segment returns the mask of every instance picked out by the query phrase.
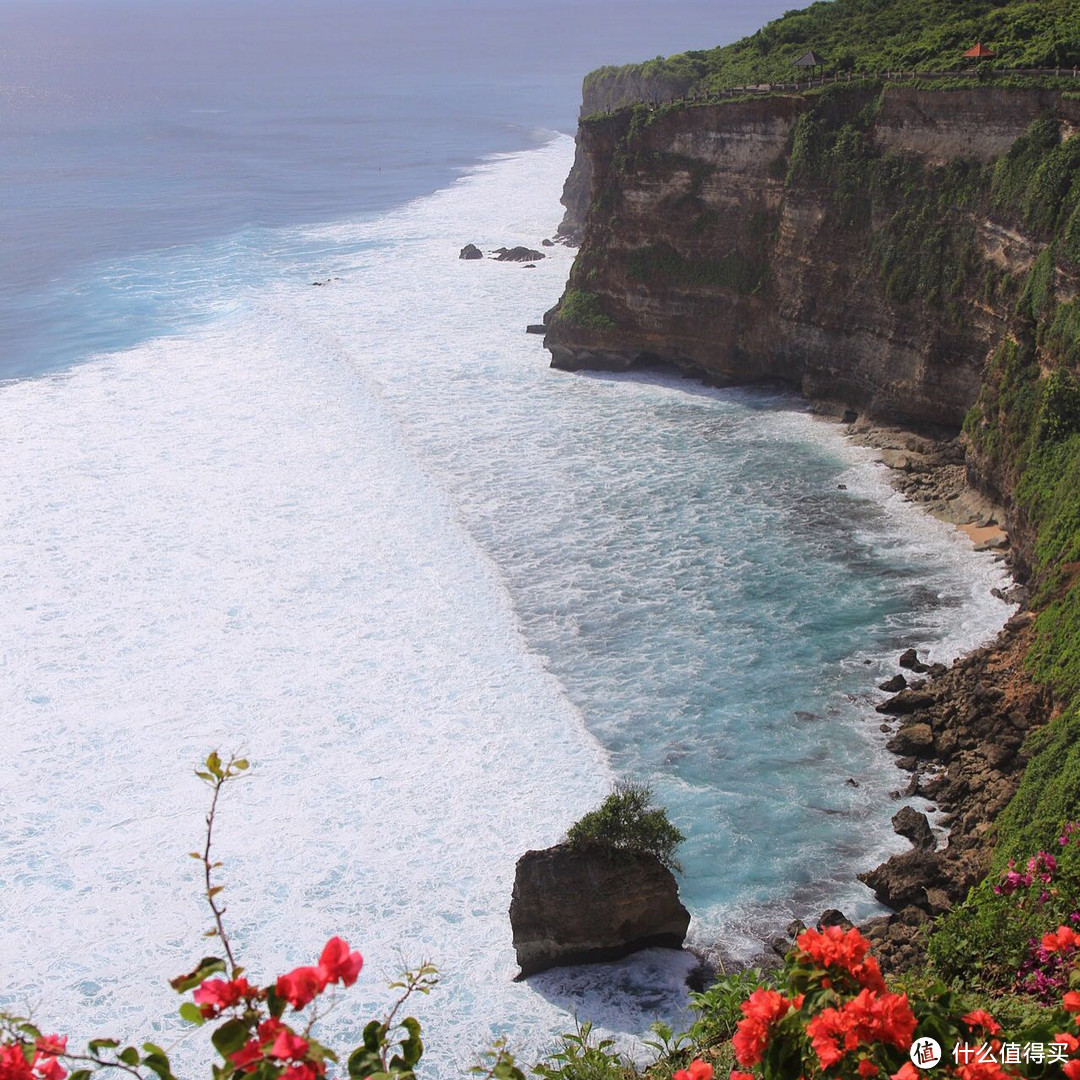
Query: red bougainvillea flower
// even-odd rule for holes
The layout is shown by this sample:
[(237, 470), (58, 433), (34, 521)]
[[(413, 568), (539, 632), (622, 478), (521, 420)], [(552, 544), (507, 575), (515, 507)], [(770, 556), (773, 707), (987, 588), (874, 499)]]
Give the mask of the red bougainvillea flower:
[(320, 1073), (313, 1063), (307, 1062), (291, 1064), (281, 1076), (279, 1080), (317, 1080)]
[(992, 1058), (987, 1060), (973, 1062), (959, 1066), (952, 1075), (961, 1080), (1015, 1080), (1022, 1075), (1017, 1072), (1003, 1070)]
[(740, 1007), (745, 1019), (739, 1022), (732, 1043), (738, 1063), (745, 1066), (752, 1066), (760, 1061), (769, 1037), (771, 1026), (791, 1009), (793, 1004), (776, 991), (759, 988)]
[(302, 1009), (324, 990), (328, 979), (318, 967), (303, 966), (277, 978), (276, 992), (297, 1010)]
[(1055, 1035), (1054, 1043), (1064, 1045), (1069, 1055), (1074, 1055), (1080, 1047), (1080, 1040), (1068, 1033), (1059, 1033)]
[(244, 977), (231, 981), (219, 979), (207, 979), (193, 992), (193, 997), (205, 1018), (210, 1019), (219, 1015), (222, 1010), (236, 1005), (245, 999), (258, 993), (257, 989), (251, 986)]
[(1042, 947), (1048, 952), (1055, 952), (1080, 946), (1080, 935), (1067, 926), (1060, 926), (1056, 932), (1046, 934), (1042, 940)]
[(899, 1070), (891, 1076), (890, 1080), (921, 1080), (922, 1075), (918, 1069), (910, 1062), (905, 1062)]
[(711, 1065), (699, 1059), (694, 1059), (686, 1070), (678, 1070), (673, 1073), (673, 1080), (713, 1080), (714, 1069)]
[(736, 1070), (732, 1070), (729, 1076), (729, 1080), (755, 1080), (755, 1079), (752, 1073), (741, 1072)]
[(1063, 1067), (1063, 1071), (1068, 1080), (1080, 1080), (1080, 1058), (1067, 1062)]
[(36, 1075), (44, 1080), (64, 1080), (68, 1073), (60, 1064), (55, 1057), (38, 1055), (35, 1059), (33, 1068)]
[(362, 955), (358, 952), (350, 952), (348, 944), (341, 937), (333, 937), (327, 943), (320, 957), (318, 968), (325, 976), (327, 983), (336, 983), (340, 981), (347, 987), (354, 984), (362, 967)]
[(1080, 991), (1070, 991), (1064, 995), (1063, 1001), (1063, 1005), (1066, 1010), (1072, 1012), (1080, 1012)]
[(32, 1076), (31, 1068), (20, 1045), (16, 1044), (5, 1044), (0, 1047), (0, 1080), (31, 1080)]
[(869, 955), (870, 943), (854, 927), (847, 931), (835, 925), (821, 930), (809, 928), (798, 937), (796, 944), (803, 956), (822, 968), (837, 967), (850, 974), (859, 985), (880, 992), (885, 990), (885, 984), (876, 960)]
[(251, 1039), (241, 1049), (229, 1055), (229, 1059), (240, 1071), (246, 1071), (249, 1066), (263, 1059), (264, 1054), (260, 1042), (256, 1039)]
[(278, 1033), (270, 1051), (270, 1055), (280, 1060), (302, 1060), (306, 1055), (310, 1045), (308, 1041), (287, 1030), (283, 1030)]
[(266, 1044), (274, 1041), (280, 1032), (286, 1030), (286, 1026), (279, 1020), (271, 1017), (261, 1022), (257, 1029), (259, 1044)]
[(916, 1028), (916, 1020), (905, 995), (879, 994), (864, 988), (857, 997), (845, 1003), (840, 1009), (827, 1008), (809, 1021), (805, 1029), (811, 1040), (811, 1044), (823, 1068), (828, 1068), (840, 1061), (847, 1053), (862, 1045), (885, 1043), (904, 1050), (910, 1045)]
[(962, 1022), (971, 1027), (975, 1027), (980, 1028), (992, 1035), (997, 1034), (1001, 1031), (1000, 1025), (995, 1021), (991, 1015), (984, 1010), (980, 1009), (976, 1009), (968, 1013), (962, 1017)]
[(862, 1059), (858, 1064), (857, 1071), (861, 1077), (870, 1078), (877, 1076), (880, 1071), (879, 1066), (869, 1059)]

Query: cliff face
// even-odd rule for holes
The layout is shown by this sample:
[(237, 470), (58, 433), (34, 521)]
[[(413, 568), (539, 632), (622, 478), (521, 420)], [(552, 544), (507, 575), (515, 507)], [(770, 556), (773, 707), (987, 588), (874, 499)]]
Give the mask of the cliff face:
[[(621, 369), (659, 359), (719, 383), (777, 379), (792, 383), (819, 406), (917, 426), (957, 430), (978, 395), (984, 363), (1005, 336), (1016, 300), (1016, 287), (1046, 244), (1007, 215), (998, 218), (979, 197), (950, 197), (950, 184), (966, 192), (991, 173), (983, 164), (1006, 152), (1039, 115), (1057, 115), (1069, 131), (1080, 119), (1080, 104), (1054, 91), (990, 89), (940, 90), (888, 87), (808, 97), (775, 97), (708, 105), (629, 109), (582, 123), (578, 146), (590, 184), (583, 242), (565, 296), (550, 316), (546, 341), (556, 367)], [(964, 170), (949, 165), (965, 158)]]
[[(596, 114), (607, 113), (637, 103), (658, 104), (674, 100), (684, 95), (692, 81), (690, 77), (651, 77), (635, 72), (628, 73), (620, 69), (602, 69), (591, 74), (584, 80), (579, 120)], [(560, 200), (566, 211), (557, 233), (560, 238), (574, 244), (581, 243), (589, 204), (589, 195), (592, 178), (591, 160), (585, 151), (579, 128), (575, 157)]]

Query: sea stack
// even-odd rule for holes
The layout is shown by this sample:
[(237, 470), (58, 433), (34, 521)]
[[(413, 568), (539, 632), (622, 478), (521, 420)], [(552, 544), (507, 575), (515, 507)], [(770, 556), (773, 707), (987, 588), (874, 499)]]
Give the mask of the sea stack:
[(647, 947), (682, 948), (691, 915), (680, 901), (674, 875), (652, 854), (593, 846), (582, 848), (563, 843), (547, 849), (529, 851), (518, 860), (510, 909), (510, 918), (521, 978), (556, 966), (616, 959)]

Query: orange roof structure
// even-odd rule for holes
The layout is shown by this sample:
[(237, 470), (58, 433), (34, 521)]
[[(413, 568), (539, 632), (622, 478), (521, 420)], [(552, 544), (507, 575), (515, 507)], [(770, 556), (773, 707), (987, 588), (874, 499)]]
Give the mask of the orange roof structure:
[(963, 58), (984, 59), (995, 57), (995, 54), (980, 42), (975, 44), (972, 48), (963, 53)]

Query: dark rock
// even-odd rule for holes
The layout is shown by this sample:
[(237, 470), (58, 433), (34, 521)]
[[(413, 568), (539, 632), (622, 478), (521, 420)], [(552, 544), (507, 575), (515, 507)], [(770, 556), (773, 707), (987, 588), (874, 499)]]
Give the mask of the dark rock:
[(920, 851), (932, 851), (936, 849), (936, 840), (926, 815), (909, 806), (904, 806), (892, 819), (893, 830), (899, 835), (911, 841), (914, 847)]
[(903, 675), (899, 673), (879, 685), (879, 689), (889, 693), (895, 693), (907, 687), (907, 680)]
[(891, 857), (887, 862), (866, 873), (858, 874), (859, 878), (871, 888), (880, 901), (895, 909), (914, 906), (926, 910), (931, 906), (927, 893), (928, 888), (940, 889), (944, 884), (941, 875), (941, 854), (936, 852), (924, 852), (916, 850)]
[(948, 670), (947, 666), (941, 663), (936, 662), (929, 665), (927, 670), (929, 675), (933, 678), (938, 678), (946, 674)]
[(915, 648), (910, 648), (902, 653), (898, 660), (899, 666), (920, 673), (927, 671), (927, 667), (919, 661)]
[(548, 328), (543, 324), (529, 324), (526, 329), (526, 333), (544, 335)]
[(513, 940), (522, 977), (556, 966), (618, 958), (645, 947), (681, 948), (691, 916), (679, 900), (675, 877), (652, 855), (593, 847), (581, 849), (562, 844), (545, 850), (528, 852), (518, 860), (510, 912)]
[(854, 788), (858, 788), (860, 785), (858, 781), (850, 777), (846, 779), (845, 784)]
[(542, 246), (547, 247), (551, 247), (555, 246), (554, 242), (548, 238), (542, 239)]
[(533, 263), (526, 263), (523, 268), (526, 269), (535, 269), (536, 265)]
[(914, 713), (924, 710), (934, 703), (935, 699), (934, 695), (914, 687), (910, 687), (875, 707), (876, 712), (891, 715), (901, 715)]
[(823, 928), (827, 927), (836, 926), (840, 927), (845, 930), (851, 929), (853, 925), (849, 919), (838, 909), (828, 909), (823, 911), (818, 921), (818, 926)]
[(483, 259), (483, 253), (474, 244), (468, 244), (462, 248), (459, 255), (459, 259), (468, 260)]
[(889, 724), (885, 723), (881, 723), (879, 726), (879, 731), (883, 733), (889, 733), (892, 729)]
[(844, 411), (842, 418), (842, 422), (845, 424), (854, 424), (858, 418), (858, 413), (854, 410), (849, 409)]
[(924, 723), (914, 723), (901, 728), (887, 744), (889, 750), (901, 756), (925, 756), (933, 749), (933, 732), (929, 725)]
[(844, 491), (848, 490), (847, 485), (845, 484), (839, 483), (841, 484), (837, 484), (837, 490), (840, 490)]
[(770, 943), (770, 947), (774, 953), (781, 957), (785, 957), (792, 947), (791, 943), (786, 937), (778, 936), (772, 939)]
[(544, 259), (546, 256), (541, 252), (521, 246), (517, 246), (510, 249), (497, 249), (496, 255), (498, 261), (529, 262), (535, 262)]
[(805, 924), (800, 919), (795, 919), (787, 926), (786, 931), (789, 938), (793, 940), (803, 933), (807, 928)]

